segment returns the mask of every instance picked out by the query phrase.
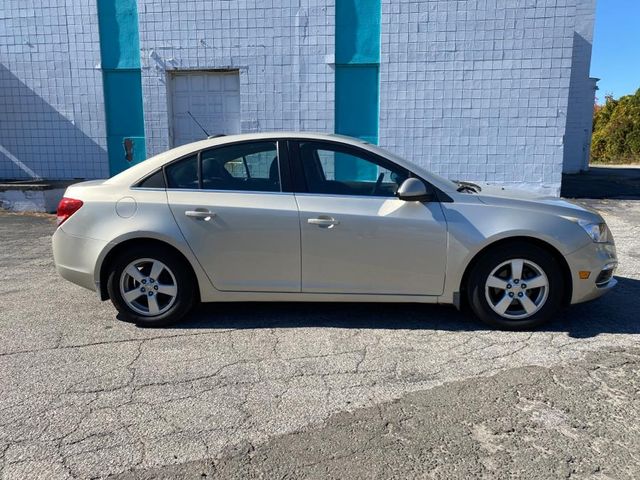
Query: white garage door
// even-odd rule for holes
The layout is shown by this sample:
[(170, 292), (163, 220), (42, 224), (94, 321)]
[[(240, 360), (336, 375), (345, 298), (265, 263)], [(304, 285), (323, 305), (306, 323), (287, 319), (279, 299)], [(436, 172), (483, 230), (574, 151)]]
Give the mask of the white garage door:
[(203, 131), (189, 114), (195, 118), (210, 135), (229, 134), (240, 133), (240, 108), (239, 72), (183, 72), (171, 74), (171, 102), (172, 112), (171, 133), (172, 145), (177, 146), (206, 138)]

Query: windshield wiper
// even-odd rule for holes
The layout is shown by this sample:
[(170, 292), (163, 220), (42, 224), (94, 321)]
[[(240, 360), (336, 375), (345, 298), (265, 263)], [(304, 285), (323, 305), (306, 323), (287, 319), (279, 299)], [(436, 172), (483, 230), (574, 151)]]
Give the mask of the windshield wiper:
[(454, 180), (454, 181), (458, 186), (457, 191), (460, 192), (465, 192), (478, 193), (482, 190), (480, 186), (476, 184), (470, 182)]

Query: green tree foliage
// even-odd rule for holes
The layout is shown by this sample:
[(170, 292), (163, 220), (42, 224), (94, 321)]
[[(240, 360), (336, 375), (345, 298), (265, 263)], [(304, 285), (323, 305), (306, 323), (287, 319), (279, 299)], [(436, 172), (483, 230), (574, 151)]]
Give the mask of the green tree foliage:
[(591, 148), (591, 158), (593, 162), (612, 163), (640, 163), (640, 89), (633, 95), (624, 96), (617, 100), (608, 95), (604, 105), (596, 106), (594, 110), (593, 133)]

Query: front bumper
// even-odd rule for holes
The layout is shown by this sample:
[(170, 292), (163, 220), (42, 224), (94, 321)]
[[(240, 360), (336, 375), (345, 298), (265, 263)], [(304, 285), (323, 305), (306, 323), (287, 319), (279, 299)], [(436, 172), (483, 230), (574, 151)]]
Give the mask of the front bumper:
[[(592, 243), (566, 256), (567, 261), (571, 272), (573, 289), (572, 290), (571, 304), (579, 303), (591, 300), (597, 298), (611, 290), (617, 284), (617, 280), (613, 276), (613, 272), (618, 264), (615, 245), (611, 243)], [(590, 272), (588, 278), (580, 278), (580, 272)]]
[(107, 242), (93, 239), (75, 236), (65, 232), (62, 228), (58, 228), (53, 235), (52, 240), (53, 256), (57, 272), (65, 279), (90, 290), (96, 291), (95, 265), (100, 254), (106, 246)]

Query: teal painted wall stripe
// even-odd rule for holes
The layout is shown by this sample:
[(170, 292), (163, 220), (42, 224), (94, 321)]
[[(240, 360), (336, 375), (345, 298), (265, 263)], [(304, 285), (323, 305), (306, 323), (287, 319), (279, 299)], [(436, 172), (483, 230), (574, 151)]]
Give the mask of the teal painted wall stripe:
[(335, 34), (336, 64), (378, 64), (380, 60), (380, 32), (381, 10), (381, 0), (336, 0), (336, 29)]
[[(381, 0), (336, 0), (335, 63), (335, 133), (357, 137), (372, 143), (378, 143), (379, 111), (379, 78), (380, 44)], [(363, 169), (363, 164), (355, 161), (350, 163), (343, 160), (336, 167), (336, 179), (345, 179), (375, 180), (377, 176), (377, 168)]]
[(103, 77), (108, 156), (110, 174), (114, 175), (134, 164), (142, 161), (146, 158), (140, 60), (137, 7), (136, 0), (97, 0), (101, 59)]
[(336, 132), (370, 141), (377, 141), (378, 119), (379, 110), (378, 106), (379, 88), (379, 66), (374, 64), (350, 65), (336, 65), (335, 78), (335, 126)]

